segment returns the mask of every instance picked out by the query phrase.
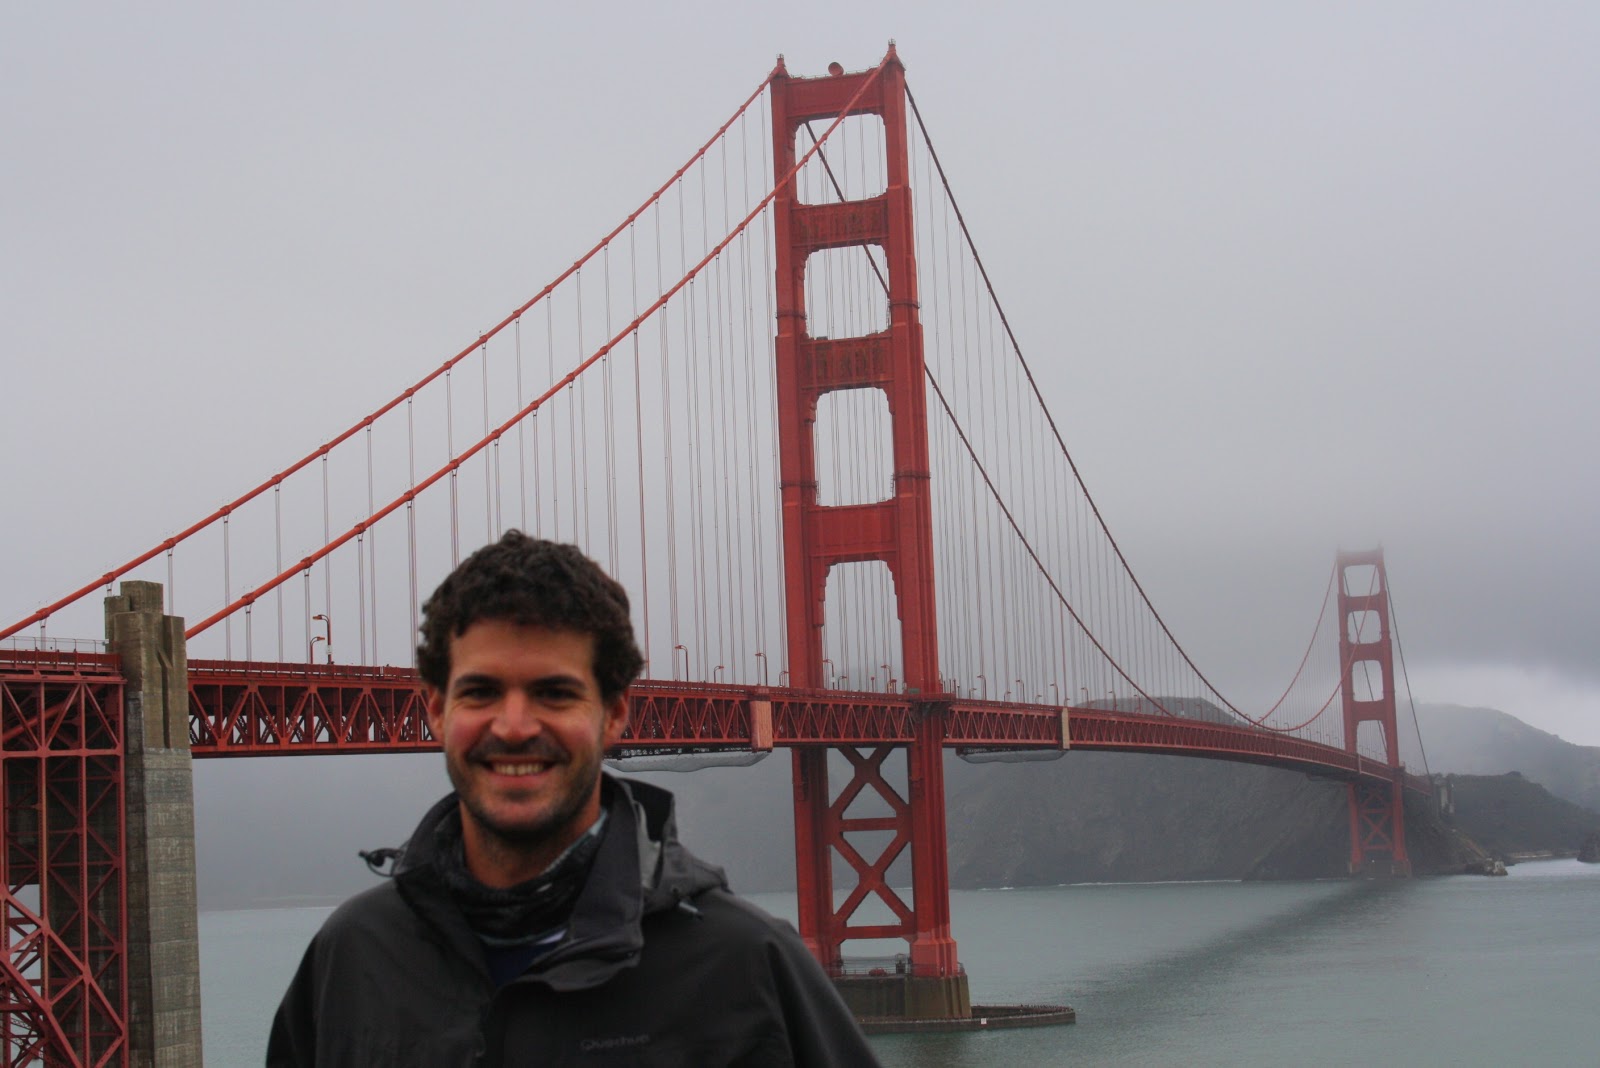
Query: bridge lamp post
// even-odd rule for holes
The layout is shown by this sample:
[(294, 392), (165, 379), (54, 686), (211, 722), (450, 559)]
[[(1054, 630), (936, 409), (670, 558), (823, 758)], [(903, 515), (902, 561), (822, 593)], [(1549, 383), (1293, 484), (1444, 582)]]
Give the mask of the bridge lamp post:
[(766, 654), (759, 651), (754, 653), (754, 656), (760, 660), (761, 678), (763, 687), (768, 685), (768, 664)]
[(843, 689), (848, 689), (847, 685), (849, 677), (848, 675), (840, 675), (838, 678), (838, 688)]
[(685, 645), (679, 644), (673, 646), (673, 668), (674, 678), (677, 679), (676, 652), (680, 650), (684, 652), (684, 678), (687, 679), (689, 672), (689, 653)]
[(883, 676), (886, 680), (886, 692), (894, 692), (893, 684), (896, 681), (892, 678), (890, 665), (886, 663), (879, 665), (883, 673)]
[(987, 694), (986, 679), (984, 675), (980, 674), (975, 676), (978, 681), (980, 682), (983, 699), (987, 700)]
[(1051, 682), (1050, 686), (1053, 692), (1053, 699), (1055, 704), (1059, 706), (1061, 702), (1060, 697), (1060, 692), (1058, 684)]
[(1026, 688), (1021, 678), (1014, 680), (1017, 686), (1015, 691), (1018, 695), (1018, 700), (1025, 700), (1025, 694)]
[[(318, 639), (325, 643), (325, 653), (329, 664), (333, 663), (331, 655), (331, 621), (328, 615), (323, 613), (317, 613), (311, 617), (313, 621), (322, 621), (325, 626), (325, 635), (313, 639), (309, 645), (313, 646)], [(308, 647), (308, 663), (311, 658)]]
[[(828, 677), (831, 681), (835, 676), (835, 672), (834, 665), (831, 659), (827, 658), (823, 658), (821, 663), (827, 667)], [(830, 681), (830, 687), (834, 684)]]
[(715, 666), (713, 674), (713, 682), (715, 683), (720, 682), (720, 675), (724, 670), (724, 665), (719, 664)]
[(787, 684), (787, 680), (790, 675), (789, 671), (786, 669), (780, 671), (779, 682), (779, 687), (785, 687)]

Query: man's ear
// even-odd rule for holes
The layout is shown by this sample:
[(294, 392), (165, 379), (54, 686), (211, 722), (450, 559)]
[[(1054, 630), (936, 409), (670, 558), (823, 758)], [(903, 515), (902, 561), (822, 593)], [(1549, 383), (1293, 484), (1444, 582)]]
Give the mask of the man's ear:
[(442, 743), (442, 724), (444, 716), (444, 696), (442, 692), (430, 686), (426, 688), (426, 716), (430, 732), (435, 740)]
[(626, 692), (606, 706), (604, 727), (603, 731), (604, 747), (608, 749), (617, 744), (620, 740), (629, 723), (630, 707)]

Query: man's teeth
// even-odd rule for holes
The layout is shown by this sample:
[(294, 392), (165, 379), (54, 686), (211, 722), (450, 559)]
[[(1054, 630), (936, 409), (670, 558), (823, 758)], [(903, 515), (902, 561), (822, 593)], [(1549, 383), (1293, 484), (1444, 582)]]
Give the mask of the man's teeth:
[(549, 762), (526, 762), (524, 763), (498, 763), (494, 765), (494, 769), (498, 774), (517, 776), (540, 774), (551, 766)]

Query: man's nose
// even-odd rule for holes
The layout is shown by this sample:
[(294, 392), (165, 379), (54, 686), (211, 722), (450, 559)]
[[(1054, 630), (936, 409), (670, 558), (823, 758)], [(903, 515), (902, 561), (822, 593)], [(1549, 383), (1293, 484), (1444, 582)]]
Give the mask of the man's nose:
[(492, 726), (494, 735), (503, 741), (514, 744), (536, 737), (543, 730), (536, 703), (519, 690), (511, 690), (506, 696)]

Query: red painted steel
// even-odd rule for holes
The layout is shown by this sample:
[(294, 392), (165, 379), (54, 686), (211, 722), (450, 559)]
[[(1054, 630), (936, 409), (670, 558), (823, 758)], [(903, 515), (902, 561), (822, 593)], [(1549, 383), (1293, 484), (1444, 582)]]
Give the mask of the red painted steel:
[(0, 1051), (5, 1066), (127, 1064), (126, 886), (122, 679), (117, 659), (107, 655), (0, 653), (0, 796), (4, 802), (4, 832), (0, 840)]
[(281, 755), (323, 751), (346, 753), (418, 751), (438, 748), (427, 731), (425, 690), (415, 672), (409, 669), (331, 665), (252, 664), (192, 659), (189, 663), (190, 740), (193, 756), (232, 754)]
[[(1397, 769), (1347, 750), (1237, 723), (1222, 723), (1124, 711), (960, 699), (951, 694), (918, 695), (653, 681), (640, 681), (630, 689), (631, 723), (616, 754), (673, 753), (719, 750), (762, 751), (779, 747), (819, 753), (838, 747), (909, 746), (917, 740), (918, 724), (940, 723), (939, 748), (971, 747), (996, 750), (1062, 749), (1185, 755), (1279, 767), (1346, 782), (1393, 783)], [(425, 724), (426, 688), (414, 671), (407, 668), (199, 661), (190, 661), (191, 744), (196, 758), (437, 750)], [(1406, 775), (1404, 787), (1430, 794), (1426, 778)]]
[[(829, 571), (838, 563), (882, 561), (892, 574), (906, 685), (925, 693), (939, 686), (925, 377), (917, 288), (903, 68), (892, 48), (874, 71), (795, 79), (782, 69), (771, 79), (775, 174), (788, 174), (795, 168), (795, 136), (806, 121), (875, 114), (884, 122), (885, 192), (866, 200), (803, 205), (791, 180), (774, 202), (777, 312), (775, 359), (790, 671), (802, 688), (822, 685), (824, 602)], [(868, 787), (889, 801), (895, 833), (883, 853), (869, 863), (844, 837), (857, 827), (830, 792), (826, 752), (802, 751), (793, 758), (800, 932), (824, 966), (839, 968), (843, 941), (863, 935), (850, 918), (868, 894), (885, 901), (898, 922), (872, 927), (872, 937), (903, 937), (909, 942), (912, 973), (941, 976), (957, 973), (956, 946), (950, 934), (941, 748), (944, 705), (920, 702), (902, 716), (861, 711), (906, 749), (908, 798), (901, 799), (881, 776), (882, 748), (867, 763), (846, 749), (852, 775), (837, 798), (852, 800)], [(893, 496), (881, 502), (843, 506), (819, 505), (813, 430), (819, 399), (831, 390), (882, 389), (891, 418)], [(879, 245), (886, 270), (889, 307), (888, 329), (863, 338), (813, 338), (806, 329), (805, 282), (808, 257), (822, 249)], [(882, 881), (882, 872), (909, 845), (914, 899), (909, 907)], [(857, 886), (837, 907), (833, 899), (832, 856), (836, 851), (856, 870)], [(859, 712), (819, 706), (813, 711), (822, 727), (840, 713), (852, 720)]]
[[(1403, 805), (1404, 771), (1399, 759), (1396, 702), (1387, 578), (1382, 549), (1339, 553), (1336, 562), (1340, 627), (1341, 690), (1346, 750), (1355, 753), (1360, 723), (1377, 722), (1383, 731), (1385, 760), (1393, 776), (1388, 784), (1352, 783), (1349, 790), (1351, 872), (1386, 864), (1394, 874), (1409, 874), (1410, 864), (1405, 842)], [(1374, 576), (1364, 593), (1351, 593), (1350, 571), (1359, 567), (1372, 567)], [(1359, 670), (1370, 691), (1365, 700), (1356, 696), (1356, 675)]]

